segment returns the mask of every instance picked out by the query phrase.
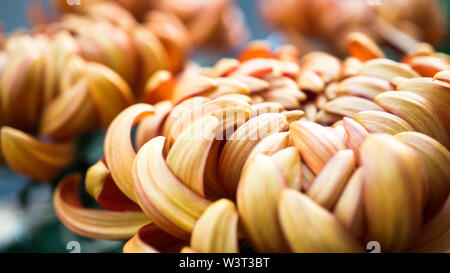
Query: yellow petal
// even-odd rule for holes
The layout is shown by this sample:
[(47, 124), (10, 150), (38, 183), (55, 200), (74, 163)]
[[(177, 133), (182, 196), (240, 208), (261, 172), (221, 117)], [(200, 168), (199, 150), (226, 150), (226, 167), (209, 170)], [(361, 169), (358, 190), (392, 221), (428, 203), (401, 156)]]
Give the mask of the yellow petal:
[(231, 197), (235, 195), (240, 176), (245, 163), (248, 157), (256, 145), (263, 139), (275, 133), (286, 131), (288, 124), (284, 115), (280, 114), (271, 113), (261, 115), (250, 120), (237, 129), (228, 139), (224, 146), (219, 159), (218, 172), (221, 181), (225, 189)]
[(217, 83), (214, 79), (207, 77), (199, 75), (184, 77), (177, 83), (173, 92), (172, 99), (175, 105), (182, 101), (186, 99), (197, 95), (201, 95), (202, 93), (209, 92), (217, 87)]
[(332, 132), (318, 124), (307, 121), (298, 121), (290, 124), (290, 136), (294, 145), (299, 151), (303, 160), (312, 171), (317, 175), (329, 159), (339, 150), (345, 149), (344, 145), (338, 137)]
[(446, 71), (442, 71), (436, 74), (434, 77), (435, 80), (439, 80), (450, 84), (450, 70), (444, 70)]
[(168, 167), (163, 157), (164, 137), (156, 137), (145, 144), (139, 151), (133, 165), (133, 178), (137, 197), (139, 201), (139, 204), (148, 217), (164, 231), (178, 238), (187, 239), (191, 233), (195, 223), (204, 211), (211, 203), (191, 190), (180, 181), (179, 181)]
[(72, 162), (73, 154), (74, 152), (72, 143), (60, 143), (52, 144), (43, 142), (21, 131), (5, 126), (1, 128), (1, 138), (2, 152), (5, 160), (11, 169), (18, 173), (28, 176), (39, 181), (48, 181), (56, 178), (61, 170)]
[(281, 192), (286, 185), (282, 174), (272, 158), (262, 155), (257, 155), (249, 164), (242, 175), (236, 196), (239, 213), (243, 229), (252, 246), (259, 252), (280, 252), (287, 251), (287, 246), (279, 224), (277, 208)]
[(45, 107), (42, 116), (41, 121), (40, 134), (51, 137), (53, 139), (59, 140), (73, 138), (82, 133), (92, 128), (95, 124), (95, 108), (89, 92), (87, 82), (81, 79), (78, 83), (68, 90), (61, 94)]
[(367, 227), (367, 240), (374, 240), (379, 242), (385, 251), (405, 251), (417, 237), (422, 220), (422, 210), (426, 199), (427, 187), (426, 175), (421, 162), (412, 149), (396, 140), (391, 135), (369, 135), (361, 147), (361, 157), (364, 181), (364, 204)]
[(393, 86), (386, 80), (380, 78), (360, 75), (346, 79), (339, 83), (334, 90), (334, 94), (337, 96), (347, 95), (354, 96), (358, 96), (373, 100), (377, 95), (383, 92), (393, 90)]
[(58, 217), (64, 224), (67, 227), (74, 232), (83, 236), (91, 238), (110, 240), (121, 240), (129, 238), (133, 236), (141, 226), (150, 223), (148, 219), (142, 212), (116, 212), (101, 210), (83, 208), (78, 195), (80, 176), (77, 174), (65, 177), (58, 185), (54, 194), (53, 203), (55, 211)]
[(421, 77), (420, 75), (410, 68), (408, 65), (400, 63), (387, 59), (375, 59), (366, 62), (361, 69), (360, 72), (363, 75), (373, 76), (382, 78), (389, 81), (393, 78), (397, 76), (401, 76), (407, 78)]
[(385, 133), (393, 135), (405, 131), (414, 131), (414, 128), (407, 122), (403, 119), (395, 115), (386, 112), (376, 111), (365, 111), (357, 113), (352, 118), (366, 128), (368, 132), (373, 133)]
[(425, 135), (415, 132), (405, 132), (395, 135), (395, 138), (405, 144), (413, 148), (416, 153), (419, 157), (423, 164), (428, 177), (428, 181), (430, 186), (430, 197), (426, 209), (426, 215), (431, 216), (439, 210), (445, 201), (450, 192), (450, 154), (448, 150), (437, 141)]
[(223, 58), (218, 61), (214, 66), (212, 71), (212, 75), (216, 77), (223, 77), (229, 74), (234, 71), (238, 68), (240, 64), (239, 60), (231, 58)]
[(348, 118), (344, 117), (343, 119), (344, 123), (344, 127), (346, 132), (347, 140), (347, 145), (354, 151), (356, 162), (359, 163), (360, 146), (361, 146), (365, 139), (369, 134), (365, 128), (357, 122), (355, 120)]
[(173, 172), (184, 184), (197, 193), (202, 196), (204, 196), (204, 183), (203, 179), (209, 151), (211, 148), (215, 138), (219, 120), (211, 115), (200, 119), (184, 130), (179, 136), (170, 150), (167, 156), (167, 163), (169, 167)]
[(147, 81), (145, 85), (143, 95), (142, 93), (141, 101), (147, 103), (151, 104), (155, 104), (161, 101), (168, 100), (172, 100), (172, 95), (175, 85), (175, 81), (172, 73), (166, 70), (159, 70), (153, 74)]
[(356, 114), (362, 111), (385, 111), (378, 105), (370, 100), (358, 97), (350, 96), (342, 96), (335, 99), (329, 102), (324, 105), (323, 110), (324, 110), (330, 113), (344, 116), (351, 117)]
[(39, 102), (43, 93), (41, 88), (42, 84), (44, 67), (44, 60), (42, 52), (37, 46), (33, 45), (23, 53), (11, 59), (5, 69), (0, 86), (0, 101), (2, 104), (2, 114), (5, 124), (19, 129), (28, 130), (34, 130), (38, 122), (40, 106)]
[(402, 91), (406, 91), (414, 93), (426, 99), (433, 105), (433, 109), (437, 111), (441, 120), (446, 128), (448, 136), (450, 133), (450, 108), (447, 106), (450, 105), (450, 86), (440, 82), (434, 80), (430, 78), (415, 78), (409, 80), (401, 85), (397, 86), (397, 90)]
[(85, 75), (88, 82), (90, 92), (98, 113), (102, 126), (108, 126), (117, 115), (123, 110), (134, 102), (134, 96), (126, 82), (121, 77), (108, 67), (94, 63), (87, 63), (85, 70)]
[(302, 185), (302, 170), (300, 157), (299, 153), (295, 147), (288, 147), (273, 154), (271, 157), (277, 164), (285, 179), (287, 186), (294, 189), (300, 190)]
[(292, 189), (285, 189), (281, 194), (278, 209), (279, 213), (279, 217), (283, 232), (285, 235), (292, 251), (297, 252), (363, 252), (362, 248), (358, 243), (341, 225), (332, 214), (315, 203), (305, 195)]
[(134, 201), (136, 201), (133, 187), (132, 168), (136, 153), (132, 145), (130, 133), (134, 124), (144, 117), (154, 113), (154, 109), (151, 105), (143, 104), (137, 104), (132, 106), (131, 106), (118, 115), (111, 124), (106, 134), (104, 145), (105, 158), (114, 180), (121, 191), (129, 198)]
[(410, 92), (398, 91), (393, 91), (389, 92), (386, 92), (377, 96), (375, 101), (390, 112), (402, 118), (414, 127), (417, 131), (433, 137), (447, 147), (450, 147), (450, 140), (442, 123), (437, 112), (429, 101), (420, 96)]
[(324, 167), (318, 174), (307, 192), (307, 195), (318, 204), (323, 207), (329, 209), (333, 208), (346, 185), (355, 167), (355, 158), (352, 150), (343, 150), (337, 152), (327, 163)]
[(153, 138), (157, 136), (162, 135), (163, 126), (164, 122), (172, 108), (172, 103), (169, 101), (162, 101), (154, 105), (155, 114), (147, 117), (142, 120), (139, 124), (136, 134), (135, 139), (137, 150), (148, 141)]
[(333, 213), (336, 217), (351, 233), (354, 237), (359, 239), (363, 236), (364, 232), (364, 220), (363, 197), (363, 173), (362, 168), (358, 168), (352, 175), (335, 206), (333, 210)]
[(209, 206), (198, 220), (194, 228), (191, 239), (191, 247), (199, 252), (206, 253), (235, 253), (239, 251), (238, 242), (238, 214), (234, 204), (230, 201), (226, 199), (220, 199)]

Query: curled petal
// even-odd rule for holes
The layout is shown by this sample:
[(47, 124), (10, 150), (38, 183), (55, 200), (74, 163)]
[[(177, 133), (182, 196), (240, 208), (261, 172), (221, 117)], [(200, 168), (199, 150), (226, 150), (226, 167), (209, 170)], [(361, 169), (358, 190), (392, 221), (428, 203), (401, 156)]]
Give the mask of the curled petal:
[(91, 238), (110, 240), (120, 240), (127, 239), (133, 236), (141, 226), (150, 223), (148, 219), (142, 212), (117, 212), (93, 209), (87, 209), (82, 207), (78, 193), (80, 176), (76, 174), (66, 177), (59, 183), (54, 194), (53, 203), (55, 211), (58, 217), (64, 224), (67, 227), (74, 232), (83, 236)]
[(41, 50), (36, 45), (28, 46), (24, 53), (11, 58), (6, 67), (0, 85), (0, 100), (3, 119), (4, 123), (19, 129), (26, 130), (33, 130), (36, 126), (38, 121), (40, 106), (40, 99), (42, 95), (42, 80), (44, 68), (44, 58)]
[(128, 241), (126, 243), (123, 248), (123, 253), (151, 253), (170, 252), (168, 253), (178, 252), (185, 242), (166, 233), (155, 225), (154, 223), (151, 223), (141, 227), (133, 237)]
[(94, 126), (95, 119), (93, 117), (95, 114), (95, 108), (88, 89), (88, 85), (85, 80), (81, 80), (75, 85), (60, 95), (44, 108), (41, 121), (40, 134), (51, 137), (53, 139), (59, 140), (72, 138), (90, 129)]
[(363, 111), (384, 111), (384, 109), (372, 101), (362, 98), (351, 96), (343, 96), (335, 99), (329, 102), (324, 105), (323, 110), (324, 110), (330, 113), (339, 115), (344, 116), (351, 117), (357, 113)]
[(261, 77), (272, 72), (274, 69), (274, 63), (272, 59), (259, 58), (255, 58), (242, 63), (241, 64), (238, 69), (231, 74), (231, 76), (242, 75), (257, 77)]
[(194, 192), (177, 179), (167, 165), (163, 156), (164, 137), (156, 137), (145, 144), (139, 151), (133, 165), (133, 177), (137, 198), (142, 209), (149, 218), (163, 230), (176, 237), (182, 239), (188, 239), (193, 229), (195, 223), (202, 213), (211, 203)]
[(207, 116), (195, 122), (181, 133), (170, 150), (167, 156), (167, 163), (169, 167), (173, 172), (184, 184), (197, 193), (202, 196), (204, 196), (204, 181), (203, 179), (207, 160), (209, 152), (213, 144), (216, 135), (216, 131), (219, 122), (217, 118), (212, 116)]
[(30, 177), (39, 181), (48, 181), (56, 178), (61, 170), (65, 167), (70, 164), (73, 158), (74, 148), (72, 143), (58, 143), (52, 144), (43, 142), (21, 131), (5, 126), (1, 128), (1, 148), (3, 156), (10, 168), (16, 172)]
[(386, 92), (376, 97), (375, 101), (390, 112), (404, 119), (418, 131), (434, 138), (440, 142), (446, 147), (450, 147), (450, 140), (442, 123), (437, 112), (429, 101), (420, 96), (410, 92), (398, 91), (393, 91), (389, 92)]
[(265, 113), (281, 113), (284, 109), (284, 107), (280, 104), (276, 102), (263, 102), (259, 103), (251, 104), (252, 112), (249, 118), (251, 119), (255, 117), (259, 116)]
[(435, 75), (434, 74), (434, 79), (437, 80), (439, 80), (447, 83), (450, 84), (450, 70), (445, 70), (440, 72)]
[(436, 73), (440, 72), (441, 71), (450, 69), (450, 63), (440, 58), (433, 56), (417, 56), (412, 58), (410, 62), (410, 66), (417, 72), (424, 77), (434, 77)]
[(199, 252), (206, 253), (235, 253), (239, 251), (238, 242), (238, 214), (234, 203), (226, 199), (220, 199), (209, 206), (195, 224), (191, 239), (191, 247)]
[(337, 85), (333, 91), (336, 96), (340, 96), (345, 95), (362, 97), (373, 100), (377, 95), (383, 92), (393, 90), (393, 86), (386, 80), (380, 78), (361, 75), (349, 78), (341, 82)]
[(355, 57), (363, 62), (373, 59), (380, 58), (385, 58), (385, 56), (381, 49), (377, 45), (373, 40), (363, 33), (359, 32), (353, 32), (348, 35), (347, 40), (347, 49), (351, 56)]
[(95, 63), (90, 63), (86, 65), (85, 71), (85, 75), (89, 85), (89, 89), (97, 110), (102, 126), (108, 126), (112, 121), (121, 111), (134, 102), (134, 96), (126, 82), (121, 77), (108, 67)]
[(258, 93), (265, 90), (269, 88), (270, 84), (266, 81), (255, 77), (244, 75), (235, 75), (230, 78), (235, 79), (245, 84), (249, 90), (251, 94)]
[(134, 124), (144, 117), (154, 113), (154, 109), (151, 105), (143, 104), (138, 104), (131, 106), (118, 115), (111, 124), (106, 134), (104, 145), (104, 150), (106, 162), (110, 170), (112, 177), (121, 191), (130, 199), (136, 202), (136, 198), (134, 192), (132, 174), (131, 176), (133, 162), (135, 158), (136, 154), (131, 141), (130, 133)]
[(254, 41), (246, 46), (242, 51), (238, 59), (242, 62), (256, 58), (270, 58), (272, 55), (272, 50), (270, 44), (264, 41)]
[(386, 112), (376, 111), (365, 111), (357, 113), (353, 117), (353, 119), (362, 125), (368, 132), (373, 133), (385, 133), (393, 135), (405, 131), (414, 131), (414, 129), (408, 122), (403, 119), (392, 114)]
[(300, 89), (303, 90), (307, 90), (315, 93), (319, 93), (323, 91), (325, 88), (325, 84), (321, 77), (316, 73), (314, 71), (308, 70), (302, 70), (299, 74), (297, 78), (297, 82)]
[(309, 121), (298, 121), (290, 124), (290, 134), (291, 140), (294, 145), (300, 152), (302, 158), (309, 168), (317, 175), (326, 163), (337, 151), (345, 149), (345, 147), (341, 140), (332, 132), (320, 125)]
[(166, 70), (159, 70), (152, 75), (148, 80), (144, 88), (144, 92), (142, 96), (142, 102), (151, 104), (155, 104), (158, 102), (166, 100), (171, 100), (173, 91), (175, 86), (175, 82), (172, 73)]
[(285, 179), (287, 186), (294, 189), (300, 190), (302, 185), (302, 169), (300, 157), (299, 153), (295, 147), (289, 147), (274, 153), (271, 157), (277, 164)]
[(399, 134), (395, 135), (396, 139), (414, 149), (414, 150), (419, 157), (423, 164), (428, 177), (428, 180), (430, 188), (430, 197), (426, 209), (427, 216), (432, 215), (440, 209), (450, 192), (450, 153), (446, 148), (434, 139), (422, 134), (415, 132), (404, 132)]
[(448, 136), (450, 133), (450, 108), (447, 106), (450, 105), (450, 85), (448, 85), (430, 78), (415, 78), (409, 80), (406, 82), (397, 86), (397, 90), (402, 91), (406, 91), (414, 93), (424, 98), (430, 102), (435, 110), (439, 113), (438, 117), (443, 123), (446, 128)]
[(255, 157), (259, 154), (263, 154), (269, 156), (270, 156), (281, 150), (285, 148), (289, 145), (289, 133), (287, 132), (283, 132), (281, 133), (276, 133), (269, 136), (261, 140), (253, 149), (249, 155), (244, 166), (244, 170), (247, 164)]
[(422, 220), (422, 210), (428, 197), (428, 186), (425, 171), (419, 159), (411, 148), (396, 140), (391, 135), (369, 135), (361, 147), (361, 159), (363, 171), (364, 187), (364, 204), (367, 227), (367, 240), (374, 240), (379, 242), (386, 251), (401, 251), (407, 249), (418, 236)]
[(240, 181), (236, 197), (241, 221), (244, 231), (251, 244), (257, 251), (264, 252), (281, 252), (287, 250), (287, 245), (282, 233), (278, 218), (278, 213), (277, 208), (281, 192), (285, 186), (285, 181), (283, 175), (272, 158), (262, 155), (257, 155), (249, 164), (243, 173)]
[(363, 236), (364, 230), (364, 222), (363, 199), (363, 173), (362, 168), (358, 168), (353, 174), (347, 184), (333, 210), (333, 213), (336, 217), (355, 237), (359, 239)]
[(411, 78), (420, 77), (418, 73), (411, 69), (410, 66), (387, 59), (376, 59), (365, 62), (359, 73), (363, 75), (373, 76), (382, 78), (389, 81), (394, 77), (399, 76), (407, 78)]
[(287, 118), (281, 114), (269, 113), (271, 114), (264, 114), (250, 120), (237, 129), (229, 138), (229, 139), (224, 146), (219, 159), (218, 173), (222, 183), (229, 195), (234, 196), (244, 164), (254, 148), (261, 140), (273, 134), (285, 131), (288, 127)]
[(101, 207), (109, 210), (118, 211), (140, 211), (139, 206), (124, 195), (119, 189), (112, 179), (110, 172), (105, 163), (103, 159), (95, 164), (89, 168), (86, 174), (86, 179), (85, 184), (86, 190), (97, 202)]
[(249, 95), (250, 91), (246, 84), (236, 79), (230, 78), (220, 77), (222, 78), (215, 78), (216, 84), (217, 84), (217, 88), (213, 89), (212, 90), (201, 95), (205, 96), (212, 99), (220, 97), (224, 95), (231, 94), (238, 94)]
[(303, 64), (302, 69), (313, 71), (322, 79), (324, 83), (328, 83), (339, 78), (341, 71), (341, 64), (339, 59), (327, 53), (321, 52), (312, 52), (302, 57)]
[(297, 191), (290, 189), (285, 189), (281, 194), (278, 209), (279, 217), (282, 229), (292, 251), (297, 252), (363, 252), (362, 248), (358, 243), (341, 225), (333, 215), (323, 208), (318, 205), (305, 195)]
[(362, 67), (363, 63), (358, 59), (354, 57), (349, 57), (345, 59), (342, 66), (342, 74), (343, 78), (347, 78), (349, 77), (356, 76), (359, 72)]
[(226, 76), (234, 71), (238, 68), (240, 64), (239, 60), (231, 58), (224, 58), (220, 60), (219, 60), (212, 69), (212, 76), (217, 77), (222, 77)]
[(343, 119), (344, 123), (344, 127), (346, 132), (348, 146), (354, 151), (356, 162), (359, 163), (360, 146), (361, 146), (365, 139), (369, 134), (365, 128), (357, 122), (355, 120), (348, 118), (344, 117)]
[(352, 173), (355, 168), (355, 158), (352, 150), (341, 150), (336, 153), (327, 163), (324, 167), (318, 174), (307, 192), (307, 194), (310, 198), (323, 207), (329, 209), (333, 208), (339, 198), (339, 197)]
[(214, 79), (207, 77), (199, 75), (193, 75), (191, 76), (187, 76), (182, 78), (175, 86), (172, 97), (172, 101), (177, 104), (186, 99), (194, 96), (198, 96), (203, 93), (210, 92), (217, 88), (217, 83)]
[(147, 117), (142, 120), (139, 125), (136, 134), (135, 139), (137, 150), (148, 141), (153, 138), (162, 134), (163, 125), (169, 113), (172, 109), (172, 103), (169, 101), (162, 101), (153, 106), (154, 108), (155, 114)]

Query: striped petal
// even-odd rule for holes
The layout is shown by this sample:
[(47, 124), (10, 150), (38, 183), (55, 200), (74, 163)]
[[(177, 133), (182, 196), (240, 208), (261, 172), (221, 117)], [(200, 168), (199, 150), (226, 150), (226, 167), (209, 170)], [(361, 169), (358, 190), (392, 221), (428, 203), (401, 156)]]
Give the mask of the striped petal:
[(185, 242), (168, 234), (159, 228), (153, 223), (151, 223), (141, 227), (137, 232), (123, 247), (123, 253), (157, 253), (164, 252), (169, 253), (178, 252), (184, 244)]
[(362, 145), (361, 154), (364, 182), (364, 205), (367, 222), (367, 240), (374, 240), (379, 242), (385, 251), (405, 251), (418, 236), (422, 218), (422, 210), (427, 198), (428, 186), (425, 171), (419, 159), (412, 149), (388, 135), (370, 135)]
[(286, 185), (283, 175), (277, 166), (274, 160), (269, 157), (262, 155), (257, 155), (249, 164), (242, 175), (239, 185), (236, 197), (242, 226), (245, 233), (251, 244), (257, 251), (264, 252), (280, 252), (288, 250), (287, 245), (282, 233), (278, 218), (278, 204), (281, 192)]
[(284, 233), (292, 251), (297, 252), (327, 252), (363, 252), (362, 248), (358, 243), (341, 225), (332, 214), (325, 209), (321, 207), (305, 195), (292, 189), (285, 189), (281, 194), (278, 209), (280, 222)]
[(355, 167), (355, 158), (352, 150), (341, 150), (336, 153), (327, 163), (324, 167), (318, 174), (307, 192), (308, 196), (322, 207), (329, 209), (333, 208), (346, 185)]
[(54, 208), (57, 215), (64, 225), (74, 232), (83, 236), (91, 238), (110, 240), (122, 240), (132, 237), (138, 230), (142, 226), (149, 222), (148, 218), (141, 212), (117, 212), (102, 210), (83, 208), (78, 195), (80, 176), (76, 174), (65, 177), (59, 184), (55, 191), (53, 201)]
[(171, 235), (181, 239), (188, 239), (194, 227), (194, 225), (205, 209), (210, 205), (209, 201), (192, 191), (180, 181), (174, 175), (167, 165), (163, 156), (164, 137), (156, 137), (145, 144), (139, 151), (133, 165), (133, 177), (137, 198), (142, 209), (149, 218), (163, 230)]
[(191, 247), (199, 252), (206, 253), (235, 253), (239, 251), (238, 242), (238, 214), (234, 203), (226, 199), (220, 199), (209, 206), (198, 220), (194, 228), (191, 239)]
[(371, 133), (385, 133), (393, 135), (405, 131), (413, 131), (415, 130), (408, 122), (401, 118), (395, 115), (386, 112), (376, 111), (364, 111), (358, 113), (353, 116), (353, 119), (359, 123)]
[(106, 162), (110, 170), (113, 179), (119, 188), (127, 197), (136, 202), (137, 200), (133, 189), (132, 168), (136, 153), (133, 147), (130, 134), (134, 124), (143, 118), (154, 113), (154, 109), (151, 105), (143, 104), (137, 104), (132, 106), (131, 106), (118, 115), (110, 125), (106, 134), (104, 145), (104, 150)]
[(16, 172), (30, 177), (39, 181), (49, 181), (55, 179), (63, 168), (67, 166), (72, 162), (74, 151), (74, 147), (72, 143), (58, 143), (52, 144), (44, 142), (29, 135), (21, 131), (5, 126), (1, 128), (1, 148), (4, 159), (10, 168)]

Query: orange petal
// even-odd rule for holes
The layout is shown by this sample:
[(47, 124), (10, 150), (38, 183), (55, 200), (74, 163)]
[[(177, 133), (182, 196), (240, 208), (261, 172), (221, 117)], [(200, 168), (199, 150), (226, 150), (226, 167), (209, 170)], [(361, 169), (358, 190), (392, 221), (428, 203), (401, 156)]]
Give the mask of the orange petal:
[(346, 185), (355, 167), (355, 158), (352, 150), (341, 150), (336, 153), (326, 164), (322, 170), (318, 174), (307, 192), (308, 196), (322, 207), (329, 209), (333, 208)]
[(170, 101), (163, 101), (154, 105), (155, 114), (147, 117), (142, 120), (139, 124), (136, 134), (135, 139), (136, 146), (138, 150), (148, 141), (153, 138), (157, 136), (162, 135), (163, 124), (167, 117), (173, 106)]
[(226, 199), (220, 199), (209, 206), (198, 220), (194, 228), (191, 239), (191, 247), (199, 252), (206, 253), (235, 253), (239, 251), (238, 242), (238, 214), (234, 203)]
[(82, 133), (92, 128), (95, 124), (95, 112), (94, 105), (90, 96), (87, 82), (84, 80), (80, 80), (77, 84), (72, 87), (61, 94), (45, 107), (43, 112), (41, 121), (40, 134), (51, 137), (53, 139), (59, 140), (73, 138)]
[(154, 113), (154, 109), (151, 105), (143, 104), (137, 104), (127, 108), (114, 119), (107, 131), (104, 144), (104, 148), (105, 158), (113, 179), (119, 188), (127, 197), (136, 202), (133, 186), (132, 171), (132, 167), (136, 154), (132, 145), (130, 133), (134, 124), (144, 117)]
[(93, 209), (87, 209), (82, 207), (78, 194), (80, 177), (79, 175), (75, 174), (66, 177), (59, 183), (55, 191), (53, 201), (54, 208), (57, 215), (64, 225), (74, 232), (83, 236), (96, 239), (115, 240), (121, 240), (129, 238), (133, 236), (141, 226), (150, 223), (148, 219), (143, 213), (137, 212), (117, 212)]
[(239, 213), (243, 229), (252, 246), (258, 251), (263, 252), (282, 252), (287, 250), (287, 246), (280, 227), (278, 219), (278, 213), (277, 209), (280, 195), (285, 185), (284, 177), (274, 161), (269, 157), (262, 155), (257, 155), (249, 164), (243, 173), (240, 181), (236, 196)]
[(341, 225), (332, 214), (325, 209), (319, 206), (305, 195), (297, 191), (290, 189), (285, 189), (281, 194), (278, 209), (281, 227), (293, 252), (323, 252), (327, 253), (332, 252), (363, 252), (362, 248), (359, 244)]
[(162, 229), (168, 233), (178, 238), (188, 239), (193, 229), (195, 223), (206, 208), (209, 206), (210, 202), (191, 190), (180, 181), (179, 181), (168, 167), (163, 157), (164, 137), (156, 137), (145, 144), (139, 151), (133, 165), (133, 177), (137, 196), (142, 209), (150, 219)]
[(345, 149), (344, 145), (338, 137), (332, 132), (318, 124), (307, 121), (298, 121), (290, 124), (290, 133), (291, 139), (294, 145), (300, 152), (302, 159), (315, 174), (318, 174), (329, 159), (339, 150)]
[(48, 181), (56, 178), (62, 169), (71, 163), (73, 156), (73, 143), (62, 143), (52, 144), (43, 142), (21, 131), (5, 126), (1, 130), (1, 138), (2, 152), (6, 162), (12, 170), (19, 173), (30, 177), (39, 181)]
[(367, 240), (374, 240), (379, 242), (385, 251), (404, 251), (417, 239), (422, 219), (422, 210), (427, 199), (426, 192), (427, 184), (425, 172), (421, 163), (412, 149), (396, 140), (391, 135), (369, 135), (361, 147), (361, 158), (364, 180), (364, 204), (367, 227)]
[(97, 110), (102, 126), (108, 126), (119, 113), (134, 102), (134, 96), (126, 82), (121, 77), (108, 67), (95, 63), (87, 63), (85, 70), (85, 75), (89, 85), (89, 89)]

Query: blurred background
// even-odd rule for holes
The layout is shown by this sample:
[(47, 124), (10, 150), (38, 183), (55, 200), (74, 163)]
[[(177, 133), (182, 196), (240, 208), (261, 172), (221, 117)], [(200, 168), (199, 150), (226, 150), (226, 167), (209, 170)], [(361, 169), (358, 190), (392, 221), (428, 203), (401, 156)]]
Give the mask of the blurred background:
[[(114, 242), (85, 239), (76, 235), (67, 229), (58, 221), (53, 210), (51, 201), (55, 183), (46, 184), (33, 181), (13, 173), (5, 166), (1, 166), (0, 171), (0, 252), (71, 252), (67, 247), (69, 242), (76, 241), (80, 243), (82, 252), (121, 252), (122, 242)], [(219, 58), (225, 56), (234, 56), (246, 41), (258, 39), (268, 41), (274, 48), (288, 41), (300, 47), (318, 48), (332, 51), (337, 54), (341, 54), (339, 44), (341, 37), (334, 35), (331, 40), (320, 39), (320, 34), (330, 38), (330, 31), (336, 33), (330, 26), (337, 27), (342, 30), (341, 26), (335, 23), (339, 20), (344, 20), (341, 16), (321, 17), (323, 12), (315, 10), (319, 22), (312, 27), (313, 22), (297, 20), (304, 15), (301, 10), (297, 11), (298, 6), (289, 10), (294, 0), (235, 0), (245, 17), (245, 22), (248, 27), (248, 35), (243, 43), (232, 49), (219, 51), (202, 49), (193, 51), (191, 58), (203, 65), (211, 65)], [(84, 136), (78, 141), (77, 156), (74, 164), (64, 172), (65, 174), (76, 171), (83, 172), (91, 165), (95, 164), (102, 155), (104, 132), (98, 131)], [(30, 28), (27, 11), (30, 0), (7, 0), (0, 3), (0, 20), (3, 30), (6, 34), (17, 30)], [(446, 32), (449, 27), (447, 20), (440, 30), (445, 36), (435, 43), (438, 50), (446, 53), (450, 53), (450, 40)], [(444, 10), (437, 11), (448, 20), (449, 8), (449, 0), (440, 1)], [(414, 33), (418, 31), (414, 26), (401, 23), (397, 26), (404, 31)], [(436, 19), (431, 14), (417, 24), (427, 24)], [(367, 0), (374, 5), (383, 5), (383, 0)], [(388, 55), (395, 58), (398, 51), (387, 49)], [(357, 14), (361, 11), (356, 7), (347, 11), (352, 14)], [(305, 40), (299, 33), (313, 37)], [(49, 1), (42, 1), (46, 7), (50, 7)], [(317, 33), (308, 33), (312, 28)], [(328, 22), (325, 26), (318, 24)], [(438, 2), (433, 0), (429, 2)]]

